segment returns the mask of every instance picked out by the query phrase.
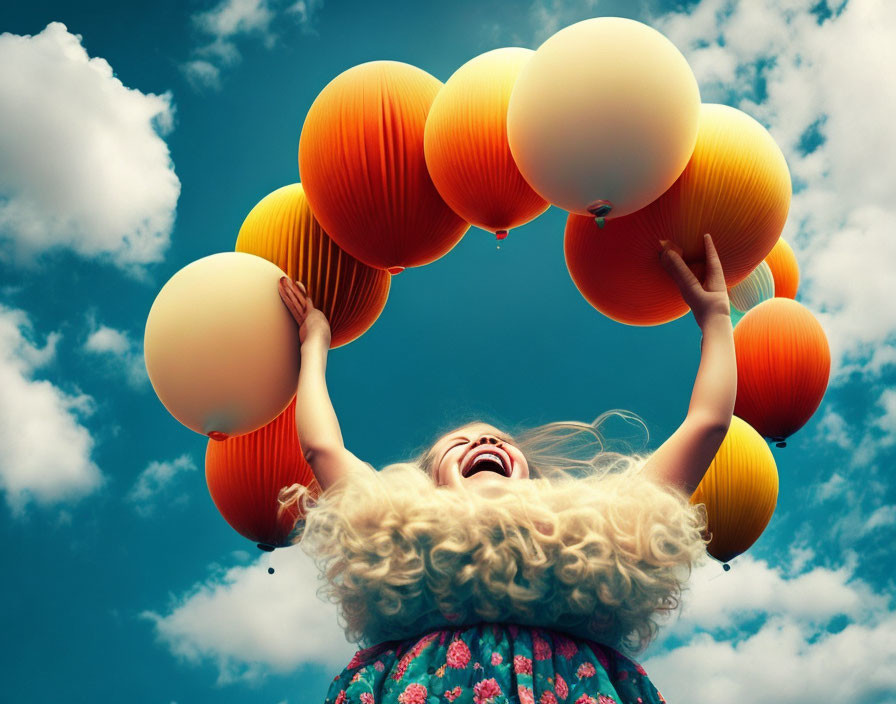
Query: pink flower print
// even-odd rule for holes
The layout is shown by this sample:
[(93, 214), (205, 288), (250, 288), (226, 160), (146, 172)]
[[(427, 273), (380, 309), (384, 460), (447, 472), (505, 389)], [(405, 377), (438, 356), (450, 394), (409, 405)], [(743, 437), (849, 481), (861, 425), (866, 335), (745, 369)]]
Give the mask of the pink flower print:
[(545, 660), (550, 659), (552, 655), (552, 651), (549, 643), (538, 635), (533, 637), (533, 644), (534, 660)]
[(576, 655), (578, 651), (577, 645), (571, 640), (563, 637), (557, 644), (557, 651), (560, 655), (562, 657), (566, 659), (570, 659)]
[(373, 693), (365, 692), (360, 694), (360, 704), (375, 704)]
[(586, 695), (582, 695), (576, 700), (575, 704), (597, 704), (597, 701), (593, 697)]
[(379, 660), (378, 660), (373, 665), (374, 669), (378, 671), (379, 672), (383, 672), (385, 668), (385, 666), (383, 662)]
[(557, 700), (554, 694), (548, 691), (544, 691), (539, 699), (539, 704), (557, 704)]
[(400, 660), (391, 676), (393, 680), (398, 681), (402, 679), (409, 664), (431, 643), (437, 638), (438, 631), (423, 638), (414, 645)]
[(617, 704), (616, 700), (608, 696), (604, 695), (599, 695), (597, 700), (598, 704)]
[(584, 678), (588, 678), (594, 676), (596, 673), (596, 669), (592, 663), (588, 662), (584, 662), (580, 664), (576, 672), (577, 677), (581, 679)]
[(449, 667), (457, 669), (463, 669), (468, 665), (471, 656), (469, 648), (463, 640), (454, 640), (448, 647), (446, 660)]
[(398, 696), (398, 702), (401, 704), (426, 704), (427, 690), (425, 686), (417, 683), (413, 683), (408, 685), (404, 691)]
[(475, 670), (478, 670), (482, 668), (481, 664), (479, 662), (475, 662), (473, 666), (474, 671)]
[(360, 680), (363, 673), (363, 668), (362, 670), (358, 670), (352, 677), (350, 681), (350, 684), (354, 684)]
[(452, 702), (460, 696), (462, 692), (461, 686), (456, 686), (451, 690), (449, 690), (444, 693), (445, 698), (450, 702)]
[(554, 687), (555, 691), (560, 698), (565, 699), (567, 698), (569, 693), (568, 686), (564, 678), (559, 674), (557, 674), (555, 683)]
[(513, 660), (514, 670), (517, 674), (525, 674), (532, 675), (532, 660), (521, 655), (516, 655)]
[(344, 703), (346, 698), (346, 694), (345, 690), (341, 690), (338, 694), (334, 704), (342, 704)]
[(503, 661), (503, 657), (500, 653), (494, 652), (491, 657), (491, 665), (494, 666), (500, 665)]
[(518, 695), (520, 700), (520, 704), (534, 704), (534, 694), (532, 690), (527, 687), (518, 687)]
[(494, 698), (502, 694), (500, 687), (494, 678), (478, 681), (474, 686), (474, 704), (490, 704)]
[(357, 651), (354, 655), (346, 669), (353, 669), (359, 666), (363, 662), (362, 657), (362, 651)]

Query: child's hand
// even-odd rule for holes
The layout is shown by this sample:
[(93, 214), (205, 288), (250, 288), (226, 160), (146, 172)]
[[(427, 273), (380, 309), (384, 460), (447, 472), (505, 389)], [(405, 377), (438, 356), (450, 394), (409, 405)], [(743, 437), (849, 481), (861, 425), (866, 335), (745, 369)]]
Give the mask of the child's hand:
[(676, 282), (684, 300), (690, 308), (698, 325), (703, 329), (706, 322), (717, 315), (730, 316), (730, 304), (725, 280), (721, 264), (709, 234), (704, 234), (706, 272), (706, 280), (702, 285), (686, 264), (678, 253), (666, 246), (660, 256), (662, 264)]
[(310, 340), (312, 344), (322, 344), (328, 348), (331, 338), (331, 332), (328, 320), (320, 310), (316, 309), (304, 286), (301, 282), (292, 282), (289, 278), (284, 276), (279, 280), (279, 291), (281, 298), (299, 326), (300, 343), (303, 345)]

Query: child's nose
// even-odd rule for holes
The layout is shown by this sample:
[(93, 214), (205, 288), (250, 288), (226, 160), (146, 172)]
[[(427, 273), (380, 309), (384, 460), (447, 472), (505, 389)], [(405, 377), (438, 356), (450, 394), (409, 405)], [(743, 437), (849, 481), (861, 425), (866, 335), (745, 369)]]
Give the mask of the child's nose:
[(501, 441), (493, 435), (482, 435), (473, 445), (476, 446), (486, 443), (497, 445), (501, 445)]

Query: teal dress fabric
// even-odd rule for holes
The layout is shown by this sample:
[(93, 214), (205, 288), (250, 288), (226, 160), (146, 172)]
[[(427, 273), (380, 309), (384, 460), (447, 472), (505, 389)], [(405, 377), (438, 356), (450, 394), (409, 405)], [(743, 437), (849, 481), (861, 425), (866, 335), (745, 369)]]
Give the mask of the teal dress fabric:
[(333, 680), (325, 704), (658, 704), (665, 701), (638, 664), (613, 649), (588, 640), (537, 627), (483, 623), (432, 631), (420, 637), (385, 643), (359, 651), (343, 672)]

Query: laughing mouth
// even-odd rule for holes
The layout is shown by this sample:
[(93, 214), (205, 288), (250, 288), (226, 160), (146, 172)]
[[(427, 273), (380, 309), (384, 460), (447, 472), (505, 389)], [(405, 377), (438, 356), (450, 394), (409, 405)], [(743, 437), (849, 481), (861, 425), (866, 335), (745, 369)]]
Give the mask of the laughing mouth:
[(493, 472), (505, 477), (510, 477), (511, 471), (507, 462), (502, 456), (496, 453), (488, 451), (483, 451), (475, 455), (472, 460), (462, 469), (462, 475), (465, 479), (475, 474), (486, 471)]

